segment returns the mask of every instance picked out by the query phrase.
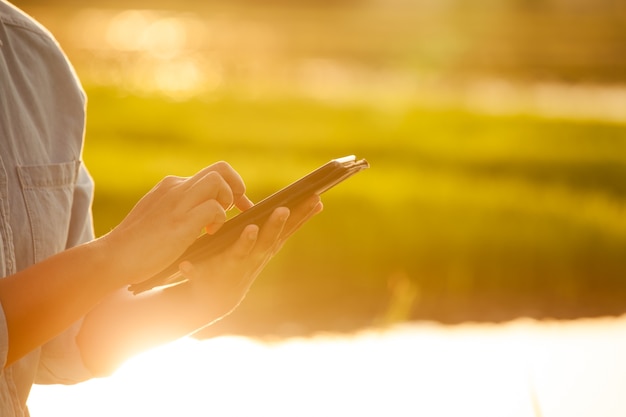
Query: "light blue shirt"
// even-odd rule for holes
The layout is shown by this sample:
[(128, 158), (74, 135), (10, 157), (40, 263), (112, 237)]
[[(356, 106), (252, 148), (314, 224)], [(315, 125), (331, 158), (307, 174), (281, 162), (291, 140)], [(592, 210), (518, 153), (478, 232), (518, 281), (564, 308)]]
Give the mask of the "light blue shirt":
[[(70, 64), (54, 39), (44, 28), (6, 1), (0, 0), (0, 276), (8, 276), (65, 249), (93, 239), (93, 230), (90, 210), (93, 192), (93, 183), (81, 161), (85, 121), (86, 97)], [(74, 339), (81, 323), (77, 323), (64, 333), (5, 369), (8, 347), (6, 322), (4, 312), (0, 304), (0, 417), (27, 416), (26, 399), (33, 383), (74, 383), (91, 377), (83, 365)]]

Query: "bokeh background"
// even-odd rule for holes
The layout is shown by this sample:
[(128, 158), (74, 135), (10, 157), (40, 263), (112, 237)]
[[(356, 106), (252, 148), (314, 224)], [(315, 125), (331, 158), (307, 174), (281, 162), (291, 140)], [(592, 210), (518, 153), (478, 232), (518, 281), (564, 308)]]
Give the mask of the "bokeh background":
[(245, 178), (251, 198), (258, 200), (332, 158), (353, 154), (368, 159), (372, 167), (324, 196), (326, 210), (297, 234), (265, 271), (237, 311), (198, 336), (229, 334), (291, 336), (323, 331), (342, 332), (415, 320), (433, 320), (445, 323), (473, 321), (501, 322), (521, 317), (569, 319), (623, 314), (626, 304), (626, 3), (612, 0), (335, 0), (135, 1), (14, 1), (52, 31), (74, 64), (89, 97), (88, 127), (84, 158), (97, 183), (94, 212), (99, 236), (114, 227), (150, 187), (167, 174), (188, 175), (217, 160), (228, 160)]

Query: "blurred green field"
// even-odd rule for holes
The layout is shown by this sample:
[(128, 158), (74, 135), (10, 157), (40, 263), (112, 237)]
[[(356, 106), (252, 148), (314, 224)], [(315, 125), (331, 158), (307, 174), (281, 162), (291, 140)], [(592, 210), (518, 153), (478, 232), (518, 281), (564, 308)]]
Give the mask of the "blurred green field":
[(623, 313), (626, 293), (626, 101), (625, 6), (611, 0), (481, 2), (472, 4), (460, 0), (291, 2), (146, 1), (141, 0), (80, 3), (70, 0), (23, 0), (22, 5), (53, 32), (76, 67), (89, 95), (88, 131), (84, 157), (97, 183), (94, 213), (99, 236), (114, 227), (141, 196), (166, 174), (188, 175), (217, 160), (226, 160), (242, 173), (252, 199), (259, 200), (330, 159), (350, 154), (368, 159), (373, 167), (323, 196), (327, 209), (294, 237), (263, 274), (244, 303), (229, 317), (205, 332), (241, 332), (259, 334), (295, 334), (323, 330), (344, 331), (407, 320), (430, 319), (445, 322), (506, 320), (521, 316), (569, 318)]
[(263, 334), (295, 334), (326, 330), (341, 331), (405, 320), (432, 319), (447, 322), (475, 320), (505, 320), (520, 316), (569, 318), (623, 313), (626, 288), (626, 126), (617, 123), (550, 119), (533, 116), (490, 116), (456, 108), (434, 109), (409, 105), (386, 109), (356, 102), (340, 104), (290, 97), (248, 99), (226, 93), (176, 102), (156, 96), (134, 96), (117, 89), (87, 86), (90, 100), (85, 160), (97, 183), (94, 213), (98, 235), (117, 224), (141, 195), (166, 174), (189, 175), (215, 160), (227, 160), (245, 177), (250, 196), (256, 201), (332, 158), (352, 154), (368, 159), (372, 167), (324, 196), (326, 210), (296, 235), (266, 270), (238, 310), (209, 331)]

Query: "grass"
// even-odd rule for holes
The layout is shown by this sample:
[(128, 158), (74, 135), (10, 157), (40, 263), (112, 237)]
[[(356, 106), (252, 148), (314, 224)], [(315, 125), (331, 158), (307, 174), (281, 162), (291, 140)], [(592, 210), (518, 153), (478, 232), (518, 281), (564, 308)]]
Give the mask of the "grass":
[[(379, 322), (391, 311), (404, 311), (407, 319), (433, 319), (450, 322), (468, 320), (504, 320), (522, 315), (538, 317), (575, 317), (622, 313), (626, 284), (623, 279), (626, 272), (626, 130), (623, 125), (599, 122), (549, 119), (527, 116), (486, 116), (462, 110), (409, 107), (384, 111), (365, 104), (336, 104), (286, 97), (251, 101), (230, 95), (184, 101), (125, 95), (114, 89), (92, 88), (85, 159), (98, 184), (94, 210), (98, 235), (117, 224), (137, 199), (165, 174), (189, 175), (213, 161), (225, 159), (243, 174), (252, 199), (259, 199), (330, 159), (352, 153), (368, 159), (373, 167), (325, 195), (326, 210), (294, 237), (264, 273), (241, 308), (213, 331), (239, 331), (263, 333), (344, 330)], [(412, 294), (409, 307), (398, 308), (397, 283), (400, 276), (402, 290)]]

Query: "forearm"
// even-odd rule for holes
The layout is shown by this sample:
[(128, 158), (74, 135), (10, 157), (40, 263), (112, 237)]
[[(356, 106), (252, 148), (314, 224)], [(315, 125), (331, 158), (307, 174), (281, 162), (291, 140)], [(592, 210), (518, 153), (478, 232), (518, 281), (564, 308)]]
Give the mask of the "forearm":
[(226, 313), (215, 304), (213, 308), (209, 300), (203, 299), (201, 303), (194, 302), (193, 289), (190, 285), (182, 284), (175, 287), (143, 293), (136, 296), (125, 289), (118, 290), (106, 298), (87, 314), (77, 338), (78, 345), (85, 364), (94, 375), (108, 375), (130, 357), (146, 350), (190, 334), (218, 319)]
[(6, 317), (8, 330), (9, 346), (7, 366), (60, 333), (94, 307), (101, 299), (123, 283), (117, 264), (105, 255), (109, 252), (103, 249), (104, 242), (97, 240), (87, 244), (65, 251), (13, 275), (0, 279), (0, 301)]

